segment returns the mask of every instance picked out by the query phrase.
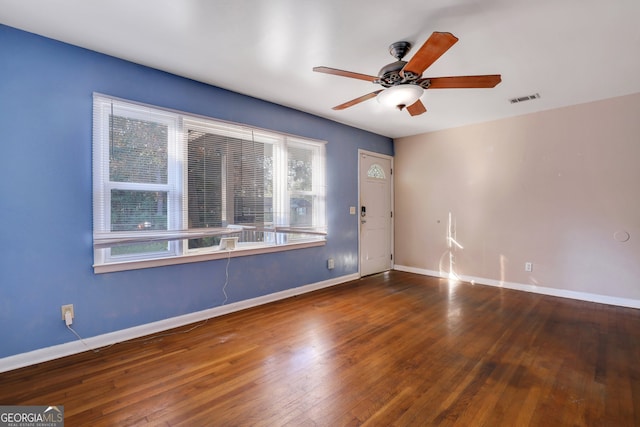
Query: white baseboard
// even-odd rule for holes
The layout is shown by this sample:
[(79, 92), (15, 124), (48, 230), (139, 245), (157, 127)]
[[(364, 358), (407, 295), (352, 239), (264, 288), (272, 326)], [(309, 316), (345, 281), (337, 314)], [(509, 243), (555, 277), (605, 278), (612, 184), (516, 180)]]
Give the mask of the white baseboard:
[[(469, 276), (457, 275), (461, 281), (510, 289), (546, 295), (599, 303), (624, 307), (640, 309), (640, 300), (629, 299), (589, 293), (566, 290), (539, 286), (500, 281), (491, 279)], [(394, 265), (395, 270), (448, 279), (448, 274), (435, 271), (399, 265)]]
[(298, 295), (333, 286), (353, 280), (359, 279), (360, 275), (356, 273), (320, 282), (286, 290), (230, 304), (183, 315), (146, 324), (84, 339), (53, 346), (11, 356), (0, 359), (0, 372), (4, 372), (91, 350), (158, 333), (175, 328), (234, 312), (280, 300)]

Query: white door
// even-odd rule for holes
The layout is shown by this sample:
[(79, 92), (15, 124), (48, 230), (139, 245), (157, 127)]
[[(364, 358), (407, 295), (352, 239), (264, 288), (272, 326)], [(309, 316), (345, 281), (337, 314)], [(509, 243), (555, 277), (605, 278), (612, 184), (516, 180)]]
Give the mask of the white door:
[(364, 276), (386, 271), (392, 268), (392, 214), (391, 193), (392, 189), (391, 168), (392, 158), (384, 155), (360, 151), (359, 167), (360, 197), (359, 215), (360, 229), (360, 275)]

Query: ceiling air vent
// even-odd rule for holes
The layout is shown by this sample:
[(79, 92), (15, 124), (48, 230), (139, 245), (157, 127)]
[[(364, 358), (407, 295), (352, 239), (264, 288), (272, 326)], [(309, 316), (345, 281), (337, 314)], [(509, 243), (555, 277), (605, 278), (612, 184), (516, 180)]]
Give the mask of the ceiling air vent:
[(510, 99), (510, 103), (514, 104), (526, 101), (528, 101), (540, 98), (539, 92), (534, 94)]

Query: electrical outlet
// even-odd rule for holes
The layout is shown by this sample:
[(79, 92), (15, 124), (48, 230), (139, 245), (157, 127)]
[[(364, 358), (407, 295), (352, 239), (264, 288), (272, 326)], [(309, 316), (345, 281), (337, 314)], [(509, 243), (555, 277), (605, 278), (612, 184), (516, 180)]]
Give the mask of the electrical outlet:
[(327, 268), (330, 269), (330, 270), (335, 268), (335, 262), (333, 258), (329, 258), (327, 262)]
[(62, 320), (65, 320), (65, 315), (67, 311), (70, 311), (72, 320), (74, 317), (74, 308), (73, 304), (66, 304), (68, 305), (63, 305), (61, 306), (61, 310)]
[(533, 264), (530, 262), (526, 262), (525, 265), (525, 272), (532, 272)]

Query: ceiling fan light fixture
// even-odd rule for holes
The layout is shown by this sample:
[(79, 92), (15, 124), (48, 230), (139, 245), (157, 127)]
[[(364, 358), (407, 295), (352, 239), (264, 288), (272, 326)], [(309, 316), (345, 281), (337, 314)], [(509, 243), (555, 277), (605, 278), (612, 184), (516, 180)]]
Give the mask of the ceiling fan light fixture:
[(386, 106), (397, 108), (401, 110), (413, 104), (422, 96), (424, 89), (418, 85), (410, 84), (400, 84), (402, 85), (393, 86), (386, 89), (379, 93), (376, 98), (379, 103)]

